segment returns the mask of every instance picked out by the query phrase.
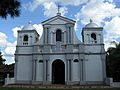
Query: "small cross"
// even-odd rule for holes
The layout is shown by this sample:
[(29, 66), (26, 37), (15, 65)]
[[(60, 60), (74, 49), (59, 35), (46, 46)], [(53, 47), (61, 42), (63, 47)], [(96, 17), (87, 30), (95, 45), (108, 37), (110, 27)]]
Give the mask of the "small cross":
[(60, 11), (60, 7), (61, 7), (59, 3), (58, 6), (58, 10), (57, 14), (60, 15), (61, 15)]
[(58, 14), (60, 11), (60, 5), (58, 3)]
[(91, 24), (93, 22), (91, 18), (90, 21)]

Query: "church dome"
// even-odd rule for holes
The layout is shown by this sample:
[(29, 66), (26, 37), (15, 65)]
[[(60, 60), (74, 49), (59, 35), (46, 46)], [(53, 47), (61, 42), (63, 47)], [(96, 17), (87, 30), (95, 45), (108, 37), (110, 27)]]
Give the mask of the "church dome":
[(90, 24), (89, 22), (86, 26), (85, 24), (85, 28), (94, 28), (98, 27), (98, 25), (94, 23), (93, 22), (90, 18)]
[(35, 28), (31, 23), (31, 21), (29, 21), (28, 24), (23, 27), (22, 30), (37, 30)]

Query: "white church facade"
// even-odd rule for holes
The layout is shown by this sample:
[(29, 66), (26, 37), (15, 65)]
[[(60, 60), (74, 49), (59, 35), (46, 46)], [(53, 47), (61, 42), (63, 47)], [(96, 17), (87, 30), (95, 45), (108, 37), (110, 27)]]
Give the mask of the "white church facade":
[(49, 19), (42, 22), (43, 28), (43, 33), (40, 39), (39, 35), (36, 30), (32, 25), (33, 24), (29, 23), (22, 28), (22, 30), (18, 31), (17, 46), (16, 45), (15, 60), (15, 83), (26, 84), (48, 84), (46, 85), (55, 84), (60, 84), (73, 85), (77, 84), (81, 85), (85, 84), (102, 84), (106, 83), (104, 82), (106, 77), (105, 58), (105, 53), (103, 39), (103, 28), (97, 25), (90, 20), (90, 23), (89, 23), (83, 27), (82, 32), (82, 43), (77, 37), (74, 29), (75, 21), (62, 16), (61, 16), (59, 12), (57, 15)]

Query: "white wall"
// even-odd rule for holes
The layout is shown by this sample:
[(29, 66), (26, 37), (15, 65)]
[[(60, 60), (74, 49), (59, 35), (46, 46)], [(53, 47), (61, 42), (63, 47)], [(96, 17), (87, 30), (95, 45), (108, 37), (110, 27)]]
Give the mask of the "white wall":
[(37, 66), (36, 70), (37, 68), (36, 73), (36, 81), (43, 81), (43, 63), (39, 63), (39, 62), (38, 60), (37, 64), (36, 68)]
[(72, 81), (80, 81), (80, 71), (79, 66), (79, 62), (73, 62), (73, 66), (72, 69), (73, 67), (72, 71), (73, 69), (72, 76)]
[(11, 84), (15, 84), (15, 78), (5, 78), (5, 85)]
[(27, 81), (32, 80), (32, 56), (20, 56), (18, 57), (17, 68), (17, 80), (29, 80)]
[(17, 49), (18, 52), (16, 53), (23, 54), (32, 54), (33, 50), (33, 47), (17, 47), (18, 51)]
[(91, 46), (87, 45), (89, 46), (85, 46), (85, 53), (100, 53), (102, 49), (101, 50), (101, 45), (89, 45)]
[(86, 81), (103, 81), (103, 76), (102, 65), (102, 61), (100, 55), (90, 55), (86, 57), (88, 57), (88, 58), (87, 62), (86, 60), (85, 63), (86, 77)]

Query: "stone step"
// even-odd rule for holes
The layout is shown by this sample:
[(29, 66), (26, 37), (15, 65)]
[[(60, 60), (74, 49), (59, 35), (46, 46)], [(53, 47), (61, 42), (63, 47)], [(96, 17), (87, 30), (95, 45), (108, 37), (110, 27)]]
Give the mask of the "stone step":
[(5, 85), (2, 87), (13, 87), (26, 88), (62, 88), (64, 89), (67, 88), (65, 89), (70, 88), (112, 88), (110, 86), (104, 85), (62, 85), (58, 84), (48, 85), (35, 85), (21, 84), (13, 84), (9, 85)]

